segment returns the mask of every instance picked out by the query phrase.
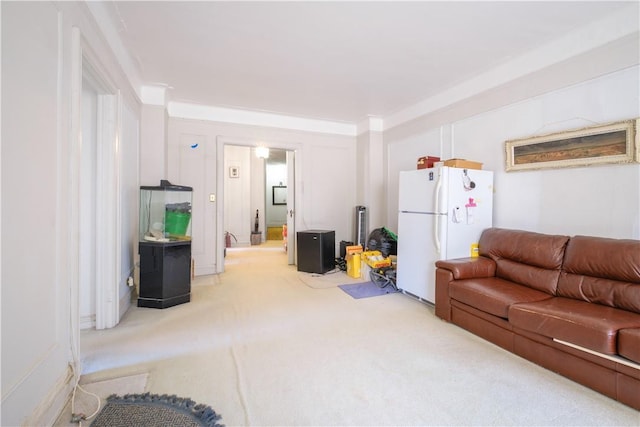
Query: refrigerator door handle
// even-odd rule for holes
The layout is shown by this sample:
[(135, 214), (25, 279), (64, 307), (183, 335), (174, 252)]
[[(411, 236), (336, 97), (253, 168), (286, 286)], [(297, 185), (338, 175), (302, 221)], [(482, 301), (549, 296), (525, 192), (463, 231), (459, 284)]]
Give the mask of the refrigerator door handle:
[(441, 245), (439, 237), (439, 225), (440, 221), (439, 220), (440, 215), (436, 214), (437, 215), (433, 215), (434, 225), (434, 239), (437, 253), (440, 254), (441, 250)]
[(434, 225), (433, 230), (434, 228), (434, 241), (436, 246), (436, 250), (438, 254), (440, 254), (441, 248), (441, 243), (439, 238), (440, 234), (439, 225), (440, 225), (439, 216), (440, 211), (439, 207), (440, 191), (442, 186), (442, 182), (441, 169), (440, 171), (435, 190), (435, 215), (433, 215)]

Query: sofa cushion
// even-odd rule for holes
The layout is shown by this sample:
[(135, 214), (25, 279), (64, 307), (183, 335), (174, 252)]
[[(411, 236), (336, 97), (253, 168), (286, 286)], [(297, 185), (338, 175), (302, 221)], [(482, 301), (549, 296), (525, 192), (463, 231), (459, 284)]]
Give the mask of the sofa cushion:
[(572, 237), (566, 249), (563, 271), (558, 282), (558, 296), (572, 298), (640, 313), (640, 241), (580, 236)]
[(565, 247), (569, 239), (568, 236), (549, 235), (525, 231), (490, 228), (483, 232), (479, 241), (479, 247), (480, 255), (493, 259), (496, 263), (496, 276), (555, 296), (559, 275), (563, 260)]
[(640, 363), (640, 328), (635, 328), (631, 329), (623, 329), (618, 332), (618, 354), (637, 363)]
[(525, 302), (540, 301), (552, 297), (546, 293), (502, 279), (498, 278), (479, 278), (475, 279), (456, 280), (449, 284), (449, 294), (450, 298), (466, 304), (484, 312), (507, 319), (509, 307), (513, 304), (519, 302)]
[(640, 327), (640, 316), (635, 313), (598, 304), (594, 304), (569, 298), (557, 297), (537, 302), (519, 303), (511, 305), (508, 313), (509, 321), (513, 326), (548, 337), (564, 341), (599, 352), (613, 355), (617, 354), (617, 334), (620, 329)]

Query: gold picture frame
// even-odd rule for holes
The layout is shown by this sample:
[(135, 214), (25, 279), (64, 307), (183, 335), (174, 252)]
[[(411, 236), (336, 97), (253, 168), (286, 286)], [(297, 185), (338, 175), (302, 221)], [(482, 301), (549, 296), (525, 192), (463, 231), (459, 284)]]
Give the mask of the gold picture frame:
[(583, 166), (598, 164), (619, 163), (629, 163), (635, 161), (640, 161), (640, 154), (636, 132), (640, 119), (636, 119), (594, 126), (570, 131), (566, 131), (520, 139), (505, 141), (506, 159), (506, 172), (512, 171)]

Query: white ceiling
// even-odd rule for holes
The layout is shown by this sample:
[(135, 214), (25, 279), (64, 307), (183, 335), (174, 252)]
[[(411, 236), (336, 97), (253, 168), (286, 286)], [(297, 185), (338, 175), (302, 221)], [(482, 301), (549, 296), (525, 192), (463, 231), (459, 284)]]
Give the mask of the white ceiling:
[(409, 107), (562, 37), (631, 3), (605, 1), (463, 2), (211, 2), (119, 1), (108, 3), (116, 28), (144, 83), (168, 85), (167, 97), (172, 101), (265, 112), (342, 122), (356, 123), (370, 116), (384, 117)]

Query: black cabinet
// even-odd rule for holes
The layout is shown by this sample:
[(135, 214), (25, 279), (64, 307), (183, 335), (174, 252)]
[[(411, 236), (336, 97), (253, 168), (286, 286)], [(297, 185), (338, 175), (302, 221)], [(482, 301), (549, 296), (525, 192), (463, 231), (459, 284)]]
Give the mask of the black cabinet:
[(335, 232), (326, 230), (308, 230), (297, 232), (297, 267), (298, 271), (323, 274), (335, 268)]
[(179, 241), (177, 242), (139, 242), (140, 266), (140, 279), (138, 307), (165, 308), (190, 301), (191, 275), (191, 241)]

